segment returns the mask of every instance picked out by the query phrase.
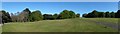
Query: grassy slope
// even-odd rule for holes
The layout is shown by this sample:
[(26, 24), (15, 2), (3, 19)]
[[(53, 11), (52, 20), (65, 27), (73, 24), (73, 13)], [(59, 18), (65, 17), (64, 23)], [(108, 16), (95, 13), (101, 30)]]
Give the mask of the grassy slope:
[(0, 23), (0, 34), (2, 33), (2, 27)]
[(102, 22), (110, 23), (117, 24), (118, 22), (118, 18), (84, 18), (84, 19), (97, 21)]
[(98, 25), (92, 22), (88, 22), (84, 21), (81, 19), (65, 19), (63, 20), (47, 20), (32, 22), (23, 23), (19, 23), (15, 22), (17, 23), (13, 22), (15, 23), (10, 23), (9, 25), (9, 23), (4, 25), (3, 28), (3, 32), (113, 32), (118, 31), (111, 28), (107, 27), (109, 28), (104, 28), (104, 26), (100, 25)]

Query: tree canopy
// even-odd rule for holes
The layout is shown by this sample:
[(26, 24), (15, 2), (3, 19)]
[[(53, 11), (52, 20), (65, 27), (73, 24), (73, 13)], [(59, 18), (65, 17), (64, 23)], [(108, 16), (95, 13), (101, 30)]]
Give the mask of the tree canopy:
[(86, 13), (82, 15), (82, 17), (89, 18), (119, 18), (120, 12), (120, 11), (119, 9), (116, 13), (114, 12), (108, 12), (110, 11), (104, 12), (100, 12), (96, 10), (93, 10), (93, 11), (87, 14)]
[[(41, 11), (38, 10), (34, 11), (31, 12), (29, 9), (29, 8), (24, 9), (22, 12), (13, 13), (9, 14), (10, 13), (4, 10), (1, 10), (0, 12), (0, 16), (2, 20), (1, 19), (2, 23), (13, 22), (22, 22), (35, 21), (44, 20), (48, 20), (61, 19), (65, 19), (76, 18), (80, 18), (80, 14), (78, 12), (77, 15), (74, 11), (70, 10), (64, 10), (58, 14), (56, 13), (52, 15), (53, 14), (44, 14), (42, 15)], [(119, 14), (120, 16), (120, 10), (119, 10), (116, 12), (112, 12), (106, 11), (108, 12), (102, 12), (95, 10), (91, 11), (93, 12), (83, 14), (82, 17), (89, 18), (120, 18)]]

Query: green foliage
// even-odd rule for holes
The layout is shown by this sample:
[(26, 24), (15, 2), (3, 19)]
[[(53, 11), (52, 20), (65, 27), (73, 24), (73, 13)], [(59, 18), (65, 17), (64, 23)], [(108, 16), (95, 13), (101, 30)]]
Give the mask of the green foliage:
[(24, 10), (22, 11), (28, 13), (27, 15), (31, 14), (31, 10), (30, 12), (29, 8), (27, 8)]
[(110, 17), (110, 13), (108, 12), (106, 12), (105, 15), (105, 17), (109, 18)]
[(120, 18), (120, 10), (118, 10), (116, 14), (115, 12), (115, 17), (118, 18)]
[(86, 13), (81, 16), (83, 17), (87, 17), (88, 13), (87, 15)]
[(30, 20), (29, 18), (31, 13), (31, 12), (27, 7), (25, 10), (24, 9), (22, 14), (24, 14), (23, 18), (24, 17), (23, 19), (25, 23), (26, 22)]
[(76, 17), (79, 18), (80, 16), (79, 12), (77, 15), (76, 13)]
[(111, 18), (115, 18), (115, 13), (113, 12), (110, 13)]
[(43, 20), (43, 17), (40, 11), (38, 10), (35, 11), (31, 13), (29, 19), (30, 17), (30, 21), (36, 21)]
[(42, 13), (38, 10), (32, 12), (28, 9), (30, 8), (27, 8), (25, 9), (21, 12), (14, 13), (16, 14), (11, 13), (11, 17), (9, 13), (4, 11), (5, 10), (0, 11), (4, 14), (2, 14), (3, 20), (3, 22), (12, 22), (10, 21), (15, 22), (24, 22), (33, 21), (37, 21), (45, 19), (45, 20), (48, 19), (52, 20), (55, 19), (64, 19), (73, 18), (80, 17), (80, 14), (75, 14), (75, 12), (74, 11), (64, 10), (59, 14), (53, 14), (55, 15), (50, 14), (46, 14), (42, 15)]
[(58, 17), (58, 14), (54, 14), (53, 17), (55, 19), (59, 18)]
[(28, 18), (29, 18), (29, 21), (33, 22), (34, 21), (33, 18), (34, 20), (33, 16), (35, 15), (31, 14), (30, 15)]
[(4, 23), (11, 22), (11, 18), (8, 12), (7, 12), (3, 10), (1, 11), (0, 12), (2, 12), (2, 22)]
[(92, 13), (88, 13), (87, 17), (90, 18), (92, 18), (96, 16)]
[(94, 10), (92, 11), (93, 17), (98, 17), (98, 11)]
[(70, 17), (69, 12), (68, 10), (63, 10), (60, 14), (60, 18), (62, 19), (66, 19)]
[(101, 18), (105, 16), (104, 12), (98, 12), (98, 17), (102, 17)]
[(99, 16), (99, 14), (97, 10), (93, 10), (92, 12), (87, 14), (83, 14), (83, 17), (90, 18), (94, 18)]
[(70, 18), (75, 18), (75, 13), (73, 11), (69, 11)]
[(83, 17), (90, 18), (114, 18), (118, 16), (119, 14), (112, 12), (111, 13), (107, 11), (108, 12), (98, 12), (97, 10), (93, 10), (93, 11), (87, 14), (83, 14)]
[(44, 14), (43, 17), (44, 15), (44, 20), (53, 20), (54, 18), (55, 17), (51, 14)]
[(62, 19), (73, 18), (77, 17), (76, 16), (74, 12), (72, 11), (67, 10), (63, 10), (59, 15), (59, 18)]

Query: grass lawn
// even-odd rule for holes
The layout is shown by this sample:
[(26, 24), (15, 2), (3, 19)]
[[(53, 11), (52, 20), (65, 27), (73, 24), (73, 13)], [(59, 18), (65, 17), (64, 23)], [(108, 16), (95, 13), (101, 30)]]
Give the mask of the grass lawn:
[[(70, 19), (56, 20), (46, 20), (31, 22), (16, 22), (8, 23), (4, 24), (2, 28), (3, 28), (3, 32), (116, 32), (118, 31), (109, 27), (105, 28), (103, 27), (106, 27), (102, 25), (98, 25), (92, 22), (88, 22), (84, 20), (79, 18), (74, 18), (76, 19)], [(96, 21), (98, 19), (97, 17)], [(108, 21), (109, 23), (109, 18)], [(103, 20), (105, 20), (104, 18)], [(91, 19), (92, 19), (92, 18), (91, 17)], [(114, 22), (115, 22), (115, 21), (114, 20)]]
[(84, 19), (97, 21), (102, 22), (110, 23), (117, 24), (118, 22), (118, 18), (84, 18)]
[(2, 27), (0, 23), (0, 34), (2, 33)]

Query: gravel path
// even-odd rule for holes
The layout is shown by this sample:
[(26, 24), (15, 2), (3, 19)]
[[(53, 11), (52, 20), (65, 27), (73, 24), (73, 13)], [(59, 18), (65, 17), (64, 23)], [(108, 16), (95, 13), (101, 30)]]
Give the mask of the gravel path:
[(109, 23), (103, 22), (96, 22), (97, 24), (104, 25), (108, 27), (115, 28), (113, 29), (118, 29), (118, 24)]

